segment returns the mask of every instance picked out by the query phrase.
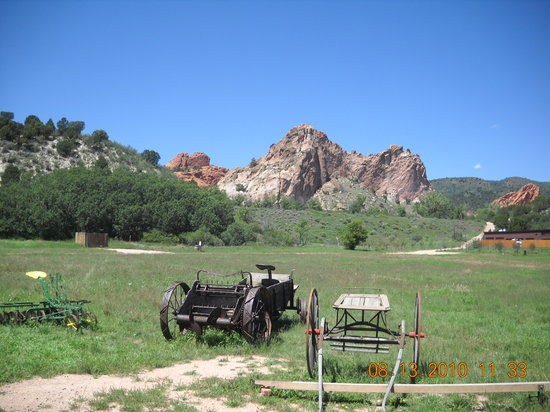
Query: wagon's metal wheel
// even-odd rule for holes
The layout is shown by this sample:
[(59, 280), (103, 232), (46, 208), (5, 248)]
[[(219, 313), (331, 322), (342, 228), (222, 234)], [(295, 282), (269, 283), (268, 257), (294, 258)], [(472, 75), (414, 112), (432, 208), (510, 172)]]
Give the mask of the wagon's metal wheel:
[(39, 309), (37, 312), (37, 319), (40, 323), (41, 322), (46, 320), (46, 313), (43, 309)]
[(319, 329), (319, 314), (318, 295), (316, 289), (312, 288), (310, 293), (307, 306), (306, 323), (306, 357), (308, 370), (310, 377), (314, 378), (317, 374), (318, 339)]
[(97, 319), (96, 315), (92, 312), (84, 311), (82, 311), (81, 319), (81, 323), (85, 326), (89, 327), (92, 329), (96, 327), (98, 322), (97, 323)]
[(183, 332), (183, 327), (178, 324), (176, 318), (188, 292), (189, 292), (189, 287), (186, 283), (177, 281), (173, 283), (164, 293), (161, 305), (160, 314), (160, 324), (163, 335), (168, 340), (174, 339)]
[(244, 306), (243, 304), (242, 322), (241, 326), (245, 339), (252, 343), (269, 342), (272, 327), (272, 323), (268, 303), (269, 302), (267, 289), (264, 287), (255, 287), (250, 289), (246, 296)]
[(38, 311), (34, 309), (30, 309), (25, 312), (25, 315), (26, 319), (32, 322), (37, 322), (38, 320)]
[(306, 301), (299, 298), (298, 297), (296, 307), (297, 305), (297, 310), (301, 322), (304, 323), (306, 322), (307, 310), (307, 303)]
[[(412, 361), (416, 367), (418, 372), (420, 373), (419, 368), (420, 370), (419, 358), (420, 360), (420, 353), (421, 327), (421, 294), (420, 289), (416, 295), (415, 307), (414, 328), (413, 353), (413, 357)], [(415, 378), (411, 378), (411, 381), (414, 382)]]

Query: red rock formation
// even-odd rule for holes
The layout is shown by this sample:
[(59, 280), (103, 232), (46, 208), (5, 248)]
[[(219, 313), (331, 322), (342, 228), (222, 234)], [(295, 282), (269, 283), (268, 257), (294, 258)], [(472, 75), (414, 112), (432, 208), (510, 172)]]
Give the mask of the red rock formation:
[(501, 207), (506, 207), (514, 205), (523, 205), (534, 200), (540, 193), (540, 188), (534, 184), (530, 183), (523, 186), (519, 191), (515, 192), (511, 192), (504, 195), (494, 200), (493, 200), (492, 204)]
[(174, 171), (183, 170), (192, 167), (203, 167), (210, 166), (210, 158), (205, 153), (197, 152), (191, 155), (184, 153), (179, 153), (165, 166), (169, 169)]
[(221, 178), (227, 173), (228, 169), (222, 167), (210, 165), (210, 159), (206, 154), (197, 152), (191, 155), (185, 153), (181, 153), (175, 156), (165, 167), (169, 169), (179, 178), (186, 181), (196, 182), (200, 186), (209, 186), (216, 185)]
[(427, 179), (425, 167), (419, 157), (408, 150), (404, 151), (402, 146), (392, 145), (388, 149), (378, 154), (366, 156), (354, 151), (347, 155), (344, 164), (339, 171), (341, 176), (356, 180), (364, 187), (372, 189), (378, 195), (385, 195), (395, 200), (408, 200), (415, 201), (428, 191), (432, 190), (431, 185)]
[(365, 156), (356, 152), (347, 153), (338, 145), (330, 141), (326, 135), (306, 123), (290, 130), (280, 142), (271, 146), (269, 152), (255, 163), (244, 168), (232, 169), (217, 185), (231, 196), (243, 193), (253, 200), (260, 200), (266, 197), (281, 195), (299, 200), (308, 200), (326, 185), (331, 186), (326, 191), (333, 192), (339, 179), (354, 181), (364, 189), (370, 189), (378, 194), (401, 200), (416, 200), (423, 194), (431, 189), (424, 166), (419, 157), (395, 145), (390, 146), (387, 150), (377, 155)]

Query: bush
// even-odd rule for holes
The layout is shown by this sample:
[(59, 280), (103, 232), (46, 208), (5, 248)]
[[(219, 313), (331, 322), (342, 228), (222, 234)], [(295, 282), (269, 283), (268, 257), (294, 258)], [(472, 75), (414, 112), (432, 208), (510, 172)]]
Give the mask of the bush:
[(312, 210), (322, 211), (322, 206), (319, 200), (314, 198), (310, 198), (307, 203), (307, 207)]
[(295, 242), (291, 235), (288, 232), (280, 231), (273, 229), (269, 229), (264, 232), (262, 239), (262, 243), (272, 246), (294, 246)]
[(153, 229), (152, 231), (143, 233), (142, 242), (152, 243), (173, 244), (178, 244), (179, 240), (178, 236), (164, 233), (157, 229)]
[(256, 241), (257, 236), (253, 225), (246, 223), (242, 221), (236, 221), (228, 226), (227, 230), (222, 233), (221, 237), (225, 244), (225, 245), (236, 246), (242, 245), (248, 242), (252, 242)]
[(66, 138), (61, 140), (57, 143), (56, 148), (57, 152), (63, 157), (70, 157), (73, 151), (76, 147), (76, 143), (72, 140)]
[(200, 241), (203, 246), (207, 245), (212, 246), (223, 246), (224, 244), (222, 240), (209, 232), (205, 228), (201, 228), (195, 231), (184, 233), (179, 236), (180, 240), (185, 244), (190, 245), (198, 245)]
[(364, 204), (366, 199), (366, 195), (358, 195), (354, 201), (353, 201), (349, 207), (349, 212), (356, 214), (361, 212), (363, 209)]
[(356, 246), (363, 242), (367, 239), (368, 235), (366, 228), (364, 228), (363, 224), (360, 220), (356, 220), (349, 223), (342, 228), (339, 233), (340, 240), (346, 249), (353, 250), (357, 247)]

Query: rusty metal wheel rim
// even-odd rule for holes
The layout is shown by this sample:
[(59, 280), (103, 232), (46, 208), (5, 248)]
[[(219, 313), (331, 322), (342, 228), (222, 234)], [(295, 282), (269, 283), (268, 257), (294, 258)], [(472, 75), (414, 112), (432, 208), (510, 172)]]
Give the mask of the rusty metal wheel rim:
[(167, 340), (175, 339), (177, 336), (183, 332), (183, 328), (177, 322), (176, 317), (189, 290), (189, 286), (183, 282), (175, 282), (164, 292), (160, 312), (160, 324), (162, 333)]
[[(412, 362), (416, 367), (419, 374), (420, 366), (420, 357), (421, 323), (421, 293), (419, 290), (416, 295), (415, 305), (414, 330), (415, 335), (413, 342), (413, 357)], [(411, 378), (413, 383), (416, 377), (415, 378)]]
[(319, 314), (318, 295), (316, 289), (311, 289), (307, 305), (306, 320), (306, 357), (309, 375), (313, 378), (317, 375), (317, 370), (316, 366), (317, 364), (318, 342), (317, 330), (319, 330)]
[(270, 339), (272, 327), (272, 323), (268, 305), (267, 290), (263, 287), (254, 287), (247, 293), (245, 302), (243, 306), (242, 322), (241, 327), (245, 338), (252, 343), (267, 343)]

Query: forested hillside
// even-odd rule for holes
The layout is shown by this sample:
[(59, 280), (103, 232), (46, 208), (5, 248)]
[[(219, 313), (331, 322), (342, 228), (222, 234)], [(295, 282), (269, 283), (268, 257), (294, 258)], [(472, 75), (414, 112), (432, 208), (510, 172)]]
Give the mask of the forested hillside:
[(486, 207), (495, 199), (507, 193), (518, 190), (527, 183), (533, 183), (540, 187), (541, 195), (550, 195), (550, 182), (537, 182), (525, 178), (513, 177), (497, 181), (492, 181), (475, 178), (464, 177), (466, 178), (451, 178), (437, 179), (430, 181), (433, 187), (452, 201), (456, 206), (462, 206), (467, 210), (473, 212), (478, 209)]
[(82, 134), (85, 127), (85, 121), (71, 121), (63, 117), (55, 123), (51, 118), (45, 124), (35, 115), (28, 115), (23, 124), (13, 121), (14, 113), (2, 111), (0, 115), (0, 178), (5, 181), (4, 174), (7, 170), (9, 178), (17, 177), (25, 173), (36, 174), (49, 173), (57, 169), (83, 166), (88, 167), (96, 166), (103, 168), (113, 169), (122, 167), (138, 172), (150, 172), (161, 173), (161, 169), (156, 167), (160, 157), (154, 150), (146, 150), (139, 154), (133, 148), (123, 146), (111, 140), (107, 132), (101, 129), (95, 130), (90, 134)]
[(76, 231), (103, 232), (123, 240), (140, 240), (145, 232), (156, 230), (169, 235), (184, 235), (200, 230), (220, 237), (235, 218), (232, 204), (224, 193), (216, 189), (199, 188), (194, 184), (152, 174), (135, 173), (121, 168), (113, 171), (97, 168), (58, 169), (50, 174), (28, 177), (0, 186), (0, 238), (23, 238), (66, 239), (72, 237)]

